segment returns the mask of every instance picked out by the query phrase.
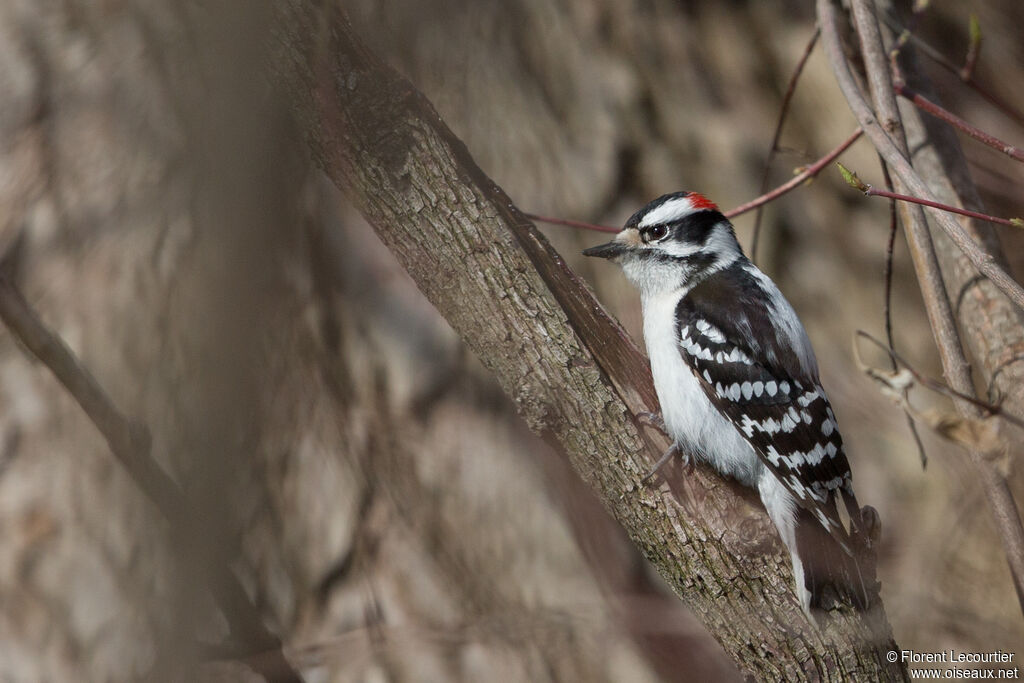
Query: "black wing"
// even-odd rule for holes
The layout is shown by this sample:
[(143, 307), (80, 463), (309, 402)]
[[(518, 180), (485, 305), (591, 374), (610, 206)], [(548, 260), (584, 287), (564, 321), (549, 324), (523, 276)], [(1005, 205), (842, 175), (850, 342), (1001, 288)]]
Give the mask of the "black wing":
[[(853, 493), (851, 472), (833, 412), (816, 375), (806, 371), (786, 343), (776, 337), (778, 330), (771, 322), (768, 301), (749, 300), (759, 283), (742, 283), (732, 281), (750, 275), (740, 272), (697, 287), (681, 301), (675, 315), (681, 356), (698, 378), (707, 397), (735, 425), (765, 464), (809, 513), (849, 552), (849, 535), (838, 514), (837, 499), (841, 493), (853, 523), (860, 522), (859, 510)], [(741, 291), (748, 300), (724, 305), (721, 297), (738, 296)]]

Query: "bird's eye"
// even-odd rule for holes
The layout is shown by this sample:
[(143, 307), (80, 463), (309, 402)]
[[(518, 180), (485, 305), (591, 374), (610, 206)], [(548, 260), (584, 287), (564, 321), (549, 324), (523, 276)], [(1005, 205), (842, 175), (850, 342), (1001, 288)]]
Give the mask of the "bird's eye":
[(654, 241), (659, 240), (665, 237), (668, 231), (667, 227), (663, 225), (654, 225), (647, 229), (646, 233), (647, 237), (647, 241)]

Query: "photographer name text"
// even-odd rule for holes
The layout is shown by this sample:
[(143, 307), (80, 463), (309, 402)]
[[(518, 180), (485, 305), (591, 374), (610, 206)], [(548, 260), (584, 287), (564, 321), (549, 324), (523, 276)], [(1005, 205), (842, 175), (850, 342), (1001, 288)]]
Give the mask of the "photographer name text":
[(920, 652), (912, 650), (901, 650), (900, 655), (900, 661), (904, 663), (1004, 663), (1013, 662), (1015, 653), (998, 650), (987, 652), (968, 652), (951, 650), (936, 652)]

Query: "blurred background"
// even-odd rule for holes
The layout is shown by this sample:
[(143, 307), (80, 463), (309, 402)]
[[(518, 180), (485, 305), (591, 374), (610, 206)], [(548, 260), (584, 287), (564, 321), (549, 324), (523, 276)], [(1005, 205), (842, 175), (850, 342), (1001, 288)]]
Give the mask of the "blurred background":
[[(349, 205), (309, 161), (286, 98), (268, 87), (262, 65), (276, 29), (264, 5), (164, 0), (0, 0), (0, 248), (27, 237), (20, 278), (29, 301), (82, 359), (126, 414), (144, 420), (154, 435), (154, 454), (196, 502), (196, 512), (225, 543), (247, 588), (310, 681), (638, 681), (739, 680), (726, 655), (661, 582), (562, 459), (522, 425), (510, 403)], [(660, 193), (699, 190), (727, 210), (758, 195), (785, 86), (815, 28), (811, 3), (782, 1), (704, 3), (667, 0), (350, 0), (342, 3), (369, 46), (421, 88), (482, 167), (524, 211), (615, 225)], [(242, 680), (253, 675), (239, 665), (208, 663), (203, 645), (225, 637), (226, 625), (159, 516), (113, 459), (100, 435), (42, 365), (31, 361), (7, 331), (0, 335), (0, 679), (5, 681)], [(882, 518), (879, 577), (897, 643), (907, 649), (1024, 652), (1024, 622), (981, 489), (964, 453), (922, 431), (930, 462), (924, 471), (902, 414), (857, 371), (851, 349), (855, 329), (881, 336), (888, 204), (861, 196), (829, 168), (818, 180), (766, 207), (757, 261), (790, 299), (808, 327), (849, 451), (859, 498)], [(969, 13), (977, 14), (985, 38), (976, 78), (1024, 110), (1024, 6), (1018, 0), (934, 1), (916, 32), (957, 65), (967, 50)], [(772, 187), (832, 149), (856, 128), (819, 46), (808, 62), (768, 176)], [(578, 256), (603, 235), (543, 226), (554, 244), (641, 343), (638, 297), (616, 268)], [(893, 307), (897, 348), (930, 376), (942, 375), (902, 236), (897, 239)], [(1020, 216), (1021, 167), (967, 140), (964, 149), (991, 214)], [(1010, 142), (1024, 140), (1024, 130), (933, 63), (925, 61), (944, 102), (960, 115)], [(883, 185), (874, 150), (862, 140), (842, 158), (868, 183)], [(1004, 245), (1019, 278), (1024, 264), (1021, 235), (1005, 234)], [(735, 221), (741, 243), (749, 247), (754, 219), (751, 213)], [(1010, 462), (1012, 486), (1021, 501), (1024, 479)], [(915, 393), (917, 406), (943, 405), (941, 398)]]

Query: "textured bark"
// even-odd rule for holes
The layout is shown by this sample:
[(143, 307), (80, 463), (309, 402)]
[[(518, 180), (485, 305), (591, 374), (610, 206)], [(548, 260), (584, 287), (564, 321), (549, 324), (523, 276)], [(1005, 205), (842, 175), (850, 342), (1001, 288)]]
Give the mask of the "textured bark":
[[(641, 356), (500, 189), (485, 176), (425, 99), (361, 45), (342, 16), (324, 16), (307, 4), (290, 3), (279, 25), (282, 55), (281, 82), (290, 89), (315, 158), (337, 185), (348, 193), (425, 294), (496, 377), (530, 427), (556, 443), (670, 585), (698, 615), (743, 671), (760, 678), (903, 679), (904, 670), (885, 661), (885, 652), (895, 647), (880, 603), (869, 619), (844, 613), (820, 630), (806, 622), (793, 596), (788, 558), (751, 494), (703, 470), (687, 480), (678, 499), (662, 491), (640, 487), (639, 480), (656, 453), (639, 434), (629, 413), (653, 407), (653, 394)], [(580, 337), (601, 340), (588, 349)]]

